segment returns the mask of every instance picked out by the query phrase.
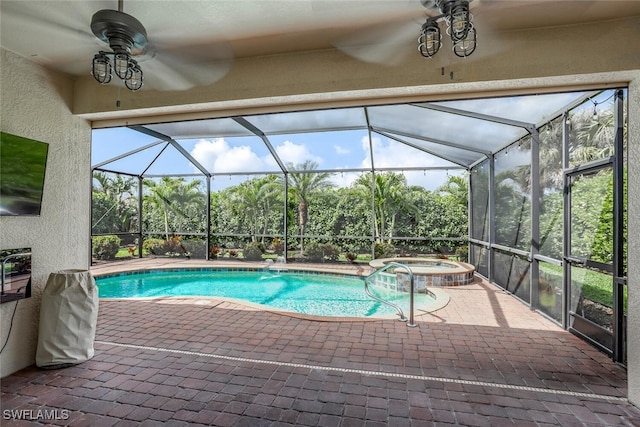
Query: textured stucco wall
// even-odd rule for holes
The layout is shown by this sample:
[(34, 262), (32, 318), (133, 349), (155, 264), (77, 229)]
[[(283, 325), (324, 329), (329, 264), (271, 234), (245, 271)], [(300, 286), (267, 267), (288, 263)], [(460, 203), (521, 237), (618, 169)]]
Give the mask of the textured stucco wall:
[(628, 120), (628, 195), (628, 305), (628, 321), (627, 328), (628, 340), (627, 344), (628, 374), (628, 396), (631, 402), (640, 407), (640, 70), (638, 70), (634, 79), (630, 82), (629, 91)]
[[(69, 106), (73, 97), (73, 81), (61, 75), (49, 72), (34, 63), (2, 49), (0, 53), (0, 86), (2, 90), (0, 100), (0, 128), (5, 132), (49, 143), (49, 150), (41, 217), (0, 217), (0, 247), (9, 249), (28, 247), (32, 248), (32, 263), (33, 297), (18, 302), (17, 308), (8, 344), (0, 356), (0, 378), (35, 362), (41, 293), (50, 272), (70, 268), (87, 269), (89, 264), (90, 172), (90, 144), (91, 132), (89, 123), (72, 115)], [(16, 302), (0, 304), (0, 338), (3, 345), (9, 331), (10, 321)]]

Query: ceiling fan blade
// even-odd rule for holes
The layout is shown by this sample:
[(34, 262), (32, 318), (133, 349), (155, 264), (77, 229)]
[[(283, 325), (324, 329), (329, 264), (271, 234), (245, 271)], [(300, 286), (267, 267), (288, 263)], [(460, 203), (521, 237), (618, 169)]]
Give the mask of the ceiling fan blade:
[[(51, 66), (60, 71), (74, 75), (89, 73), (93, 54), (104, 48), (104, 44), (94, 37), (90, 32), (86, 25), (90, 18), (94, 5), (90, 2), (15, 1), (9, 1), (1, 0), (0, 5), (0, 12), (2, 16), (2, 22), (0, 39), (4, 48), (19, 53), (37, 63), (47, 66)], [(78, 61), (79, 54), (86, 60), (82, 62)]]
[(197, 86), (208, 86), (223, 78), (231, 69), (233, 62), (229, 47), (223, 43), (216, 49), (209, 47), (193, 47), (177, 49), (158, 48), (152, 51), (148, 51), (143, 57), (137, 59), (144, 74), (144, 87), (161, 91), (178, 91), (187, 90)]
[(377, 25), (366, 30), (333, 41), (334, 46), (344, 53), (363, 62), (386, 65), (395, 65), (401, 62), (408, 56), (417, 52), (417, 39), (422, 25), (415, 20), (411, 19)]
[(90, 18), (94, 5), (79, 2), (71, 8), (66, 3), (62, 3), (56, 7), (45, 7), (41, 1), (2, 1), (3, 25), (7, 25), (18, 28), (24, 24), (28, 24), (29, 28), (33, 28), (35, 23), (37, 29), (57, 37), (82, 37), (93, 36), (86, 26), (87, 17)]

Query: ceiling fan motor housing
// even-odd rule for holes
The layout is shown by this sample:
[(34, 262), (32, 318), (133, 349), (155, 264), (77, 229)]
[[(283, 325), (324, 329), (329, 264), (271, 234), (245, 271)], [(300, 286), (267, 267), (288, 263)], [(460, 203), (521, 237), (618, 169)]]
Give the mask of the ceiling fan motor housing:
[(114, 53), (126, 52), (135, 55), (142, 54), (148, 42), (145, 28), (136, 18), (123, 12), (105, 9), (97, 12), (93, 15), (91, 23), (91, 29), (94, 35), (104, 42), (109, 44)]
[(435, 10), (439, 10), (441, 13), (446, 14), (446, 10), (450, 10), (452, 4), (462, 1), (468, 4), (474, 1), (472, 0), (420, 0), (421, 3), (425, 8)]

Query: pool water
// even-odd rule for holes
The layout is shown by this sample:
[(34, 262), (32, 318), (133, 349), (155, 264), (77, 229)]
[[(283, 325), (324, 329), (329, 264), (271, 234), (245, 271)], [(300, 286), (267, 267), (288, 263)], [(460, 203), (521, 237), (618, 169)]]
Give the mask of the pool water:
[[(100, 298), (130, 298), (180, 296), (192, 296), (219, 297), (239, 299), (283, 310), (313, 315), (339, 317), (387, 317), (396, 315), (396, 310), (367, 296), (364, 290), (364, 278), (288, 272), (258, 271), (205, 271), (179, 271), (147, 272), (114, 276), (96, 279)], [(374, 294), (398, 305), (407, 313), (409, 309), (409, 297), (407, 293), (370, 288)], [(415, 294), (415, 308), (425, 307), (435, 299), (425, 294)]]

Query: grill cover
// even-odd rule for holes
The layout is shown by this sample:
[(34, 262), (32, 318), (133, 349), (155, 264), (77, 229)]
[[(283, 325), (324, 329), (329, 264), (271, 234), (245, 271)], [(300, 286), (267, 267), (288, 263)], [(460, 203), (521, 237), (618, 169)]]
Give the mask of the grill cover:
[(42, 296), (39, 324), (39, 332), (36, 359), (37, 367), (53, 369), (85, 362), (94, 356), (94, 342), (97, 322), (98, 308), (98, 290), (94, 278), (88, 270), (63, 270), (50, 274)]

